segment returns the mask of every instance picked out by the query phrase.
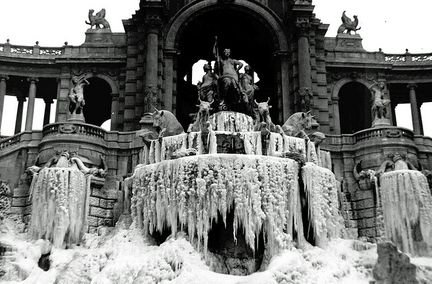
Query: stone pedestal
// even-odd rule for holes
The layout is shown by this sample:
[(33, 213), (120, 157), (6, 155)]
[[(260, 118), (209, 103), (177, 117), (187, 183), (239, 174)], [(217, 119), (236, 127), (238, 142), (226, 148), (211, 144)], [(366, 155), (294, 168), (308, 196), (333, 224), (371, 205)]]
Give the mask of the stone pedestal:
[(94, 44), (98, 45), (103, 44), (111, 44), (113, 43), (112, 38), (112, 33), (110, 29), (88, 29), (85, 34), (86, 35), (85, 42), (83, 45), (90, 45)]
[(68, 118), (68, 122), (79, 122), (84, 123), (85, 121), (83, 113), (82, 112), (79, 114), (70, 114), (70, 117)]
[(336, 37), (336, 50), (341, 51), (364, 51), (362, 44), (362, 40), (361, 36), (357, 34), (353, 35), (347, 34), (338, 34)]
[(389, 126), (391, 125), (391, 123), (390, 119), (386, 118), (376, 118), (372, 123), (372, 127)]

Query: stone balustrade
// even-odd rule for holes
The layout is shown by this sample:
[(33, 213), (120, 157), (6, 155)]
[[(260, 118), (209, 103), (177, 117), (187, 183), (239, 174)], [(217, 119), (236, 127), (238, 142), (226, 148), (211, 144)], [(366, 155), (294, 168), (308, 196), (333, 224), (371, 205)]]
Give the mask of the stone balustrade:
[(343, 145), (353, 145), (359, 143), (371, 143), (372, 140), (381, 139), (397, 139), (404, 138), (414, 142), (414, 135), (411, 130), (399, 127), (390, 127), (371, 128), (360, 131), (353, 134), (349, 134), (335, 135), (326, 134), (327, 139), (326, 144), (330, 146)]
[(65, 123), (55, 123), (47, 125), (43, 128), (43, 136), (45, 137), (56, 134), (76, 134), (98, 138), (104, 139), (106, 132), (104, 129), (94, 125), (82, 123), (75, 123), (67, 122)]
[(50, 57), (54, 57), (62, 55), (65, 53), (65, 47), (67, 46), (61, 47), (42, 47), (38, 45), (31, 46), (17, 45), (13, 45), (9, 43), (0, 44), (0, 54), (3, 56), (8, 56), (12, 57), (19, 56), (29, 57), (27, 56), (36, 57), (43, 56)]

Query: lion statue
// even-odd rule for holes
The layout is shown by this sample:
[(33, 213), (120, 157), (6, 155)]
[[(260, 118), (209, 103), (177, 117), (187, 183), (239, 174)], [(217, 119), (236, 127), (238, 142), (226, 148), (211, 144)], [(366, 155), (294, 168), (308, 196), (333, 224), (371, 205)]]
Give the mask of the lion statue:
[(106, 12), (104, 8), (94, 15), (93, 16), (94, 10), (92, 9), (90, 9), (88, 14), (89, 20), (90, 21), (85, 21), (86, 24), (90, 25), (90, 29), (93, 29), (94, 26), (97, 29), (101, 29), (101, 25), (102, 25), (102, 29), (110, 29), (110, 26), (108, 22), (105, 18), (105, 16)]

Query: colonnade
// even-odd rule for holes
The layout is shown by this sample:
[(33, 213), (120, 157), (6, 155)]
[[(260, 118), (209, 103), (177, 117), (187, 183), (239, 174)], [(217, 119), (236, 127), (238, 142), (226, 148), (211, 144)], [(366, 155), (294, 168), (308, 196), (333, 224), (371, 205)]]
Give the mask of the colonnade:
[[(34, 119), (35, 103), (37, 92), (37, 85), (39, 81), (38, 78), (33, 77), (29, 77), (27, 80), (29, 84), (28, 93), (26, 97), (25, 94), (21, 93), (15, 94), (18, 102), (16, 118), (15, 123), (15, 134), (21, 132), (22, 125), (22, 121), (24, 109), (24, 103), (27, 99), (26, 119), (25, 124), (25, 131), (31, 131), (32, 129)], [(5, 102), (5, 97), (7, 93), (7, 81), (9, 80), (9, 76), (5, 75), (0, 75), (0, 136), (1, 134), (1, 127), (2, 119), (4, 114)], [(50, 98), (44, 98), (45, 108), (43, 122), (44, 125), (48, 124), (50, 120), (51, 105), (54, 101)]]

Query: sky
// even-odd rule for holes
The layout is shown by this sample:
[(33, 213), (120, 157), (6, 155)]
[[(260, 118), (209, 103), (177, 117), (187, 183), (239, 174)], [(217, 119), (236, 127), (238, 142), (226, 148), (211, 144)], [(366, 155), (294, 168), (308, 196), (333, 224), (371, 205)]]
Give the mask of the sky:
[[(106, 8), (106, 18), (109, 22), (113, 32), (123, 32), (122, 19), (129, 19), (139, 7), (139, 0), (75, 0), (71, 1), (59, 0), (0, 0), (0, 43), (4, 43), (9, 38), (11, 44), (32, 46), (38, 40), (40, 46), (49, 47), (55, 47), (62, 46), (66, 40), (71, 45), (79, 45), (84, 42), (85, 32), (88, 27), (85, 23), (89, 9), (94, 9), (97, 13), (101, 8)], [(358, 33), (362, 36), (364, 48), (369, 51), (376, 51), (380, 48), (387, 53), (404, 53), (406, 48), (412, 53), (432, 52), (432, 38), (430, 34), (430, 14), (432, 10), (432, 0), (413, 0), (409, 1), (393, 0), (314, 0), (315, 13), (322, 22), (330, 25), (327, 35), (334, 37), (341, 22), (341, 14), (345, 9), (348, 16), (358, 15), (360, 29)], [(398, 106), (397, 112), (401, 114), (398, 124), (412, 129), (409, 106)], [(10, 135), (13, 130), (15, 121), (10, 114), (7, 118), (3, 117), (2, 130), (1, 135)], [(432, 123), (430, 127), (425, 121), (432, 121), (432, 117), (424, 118), (425, 132), (432, 137)], [(8, 109), (16, 109), (16, 99), (6, 97), (6, 102), (12, 104)], [(42, 117), (35, 118), (35, 128), (40, 130), (42, 123)], [(422, 110), (423, 114), (432, 113), (432, 106), (424, 105)], [(35, 113), (43, 113), (43, 102), (38, 102)]]

